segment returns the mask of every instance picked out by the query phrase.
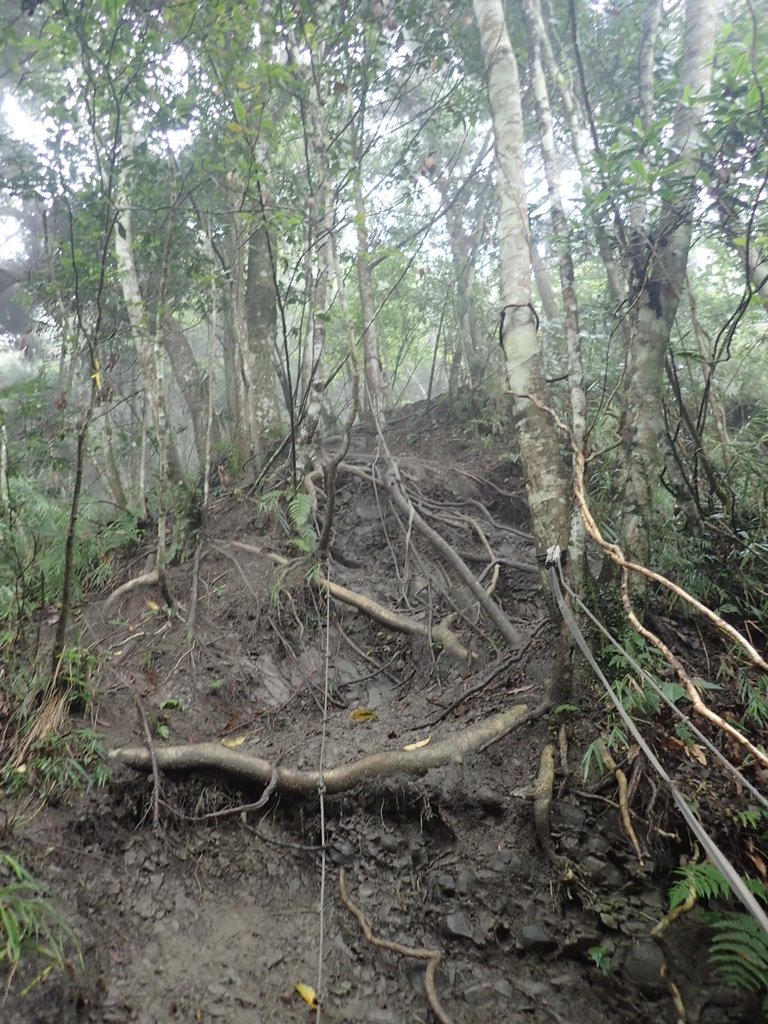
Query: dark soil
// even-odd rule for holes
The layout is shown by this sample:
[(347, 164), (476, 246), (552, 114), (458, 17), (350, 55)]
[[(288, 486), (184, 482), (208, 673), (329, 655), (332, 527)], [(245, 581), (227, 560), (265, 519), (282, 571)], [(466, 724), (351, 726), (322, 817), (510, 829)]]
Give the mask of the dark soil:
[[(322, 1020), (334, 1024), (393, 1024), (434, 1021), (424, 990), (424, 962), (374, 947), (339, 897), (339, 869), (344, 866), (351, 898), (366, 914), (377, 937), (442, 950), (437, 992), (454, 1024), (677, 1021), (668, 981), (675, 983), (690, 1022), (758, 1021), (756, 1011), (709, 976), (705, 936), (683, 922), (660, 947), (648, 934), (663, 913), (664, 881), (680, 850), (649, 828), (641, 837), (647, 854), (641, 867), (618, 822), (612, 789), (580, 796), (582, 750), (599, 732), (600, 706), (595, 692), (569, 695), (583, 715), (553, 712), (525, 725), (483, 752), (415, 777), (380, 778), (356, 790), (323, 800), (327, 848), (323, 884), (321, 801), (278, 795), (257, 811), (210, 818), (210, 814), (259, 799), (214, 776), (162, 777), (161, 835), (152, 831), (152, 779), (117, 766), (109, 786), (44, 806), (4, 798), (8, 825), (1, 841), (50, 887), (82, 942), (84, 969), (52, 973), (21, 999), (22, 984), (35, 976), (31, 962), (14, 980), (1, 1015), (5, 1022), (296, 1022), (315, 1015), (294, 991), (297, 981), (316, 986), (322, 944)], [(165, 617), (159, 592), (136, 592), (105, 616), (106, 593), (92, 596), (83, 612), (84, 642), (99, 654), (92, 713), (107, 748), (144, 744), (139, 700), (158, 744), (224, 740), (279, 765), (316, 771), (322, 750), (325, 769), (431, 736), (434, 741), (521, 701), (535, 707), (552, 677), (559, 628), (536, 572), (502, 564), (495, 595), (520, 632), (520, 648), (511, 651), (483, 626), (471, 629), (472, 603), (418, 534), (386, 507), (386, 497), (355, 476), (340, 474), (331, 578), (383, 604), (436, 625), (454, 607), (466, 615), (452, 627), (479, 657), (471, 669), (419, 638), (390, 631), (348, 605), (326, 603), (306, 583), (309, 558), (277, 573), (265, 557), (231, 547), (235, 540), (294, 557), (286, 509), (264, 511), (244, 489), (215, 494), (204, 539), (194, 641), (183, 626), (192, 594), (193, 560), (185, 554), (169, 574), (170, 589), (183, 607), (180, 619)], [(421, 405), (403, 414), (387, 436), (410, 491), (443, 520), (432, 523), (481, 573), (484, 553), (476, 530), (454, 514), (476, 517), (497, 557), (516, 563), (535, 563), (521, 481), (512, 458), (469, 438), (459, 423)], [(542, 750), (567, 725), (568, 765), (557, 762), (550, 858), (534, 829), (531, 793)], [(145, 571), (149, 546), (119, 570), (114, 587)], [(361, 468), (371, 463), (360, 436), (347, 459)], [(322, 730), (326, 674), (330, 699), (326, 731)]]

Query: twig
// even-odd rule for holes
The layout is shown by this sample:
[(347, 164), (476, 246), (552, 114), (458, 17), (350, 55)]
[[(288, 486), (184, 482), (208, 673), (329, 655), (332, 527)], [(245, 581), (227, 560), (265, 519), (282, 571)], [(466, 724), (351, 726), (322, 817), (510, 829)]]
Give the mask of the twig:
[(160, 790), (160, 777), (156, 754), (147, 717), (140, 699), (137, 695), (135, 699), (145, 737), (150, 759), (153, 778), (153, 806), (152, 831), (155, 838), (159, 839), (162, 834), (159, 816)]
[(357, 920), (365, 937), (370, 944), (406, 957), (427, 961), (424, 983), (425, 990), (431, 1009), (440, 1024), (452, 1024), (451, 1019), (443, 1008), (436, 991), (435, 976), (443, 955), (441, 950), (408, 946), (392, 941), (376, 938), (368, 917), (351, 900), (347, 894), (345, 869), (342, 865), (339, 874), (340, 899)]

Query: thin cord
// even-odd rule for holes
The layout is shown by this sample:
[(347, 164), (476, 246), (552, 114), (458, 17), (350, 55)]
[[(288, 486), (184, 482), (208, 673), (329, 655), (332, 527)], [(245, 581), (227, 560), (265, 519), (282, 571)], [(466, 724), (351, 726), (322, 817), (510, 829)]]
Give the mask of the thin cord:
[[(326, 596), (326, 614), (325, 631), (326, 635), (323, 710), (320, 752), (318, 770), (319, 775), (318, 788), (320, 820), (321, 868), (319, 915), (318, 965), (316, 990), (317, 998), (317, 1024), (321, 1023), (322, 1005), (323, 970), (325, 921), (324, 917), (326, 878), (327, 874), (325, 805), (324, 800), (326, 789), (323, 775), (330, 685), (330, 592)], [(330, 560), (326, 560), (326, 581), (330, 576)]]
[(686, 725), (728, 773), (732, 775), (738, 784), (744, 786), (768, 810), (768, 800), (744, 775), (736, 766), (732, 764), (712, 742), (675, 703), (663, 690), (653, 676), (643, 668), (590, 610), (579, 596), (568, 583), (562, 572), (562, 566), (558, 564), (557, 569), (561, 586), (611, 644), (638, 674), (644, 680), (652, 687), (659, 698), (669, 707), (670, 711)]
[(712, 864), (719, 870), (729, 884), (733, 893), (756, 922), (768, 934), (768, 917), (733, 865), (706, 830), (692, 808), (675, 785), (626, 710), (599, 666), (566, 602), (560, 587), (556, 566), (560, 559), (560, 550), (556, 545), (547, 552), (547, 562), (552, 590), (564, 620), (580, 649), (599, 679), (620, 717), (644, 753), (648, 762), (662, 780), (692, 833), (697, 837)]

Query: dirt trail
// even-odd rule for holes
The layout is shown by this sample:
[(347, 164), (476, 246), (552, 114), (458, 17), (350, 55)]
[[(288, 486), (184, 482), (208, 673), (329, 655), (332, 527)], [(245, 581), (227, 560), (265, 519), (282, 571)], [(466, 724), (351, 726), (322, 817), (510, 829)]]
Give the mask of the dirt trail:
[[(296, 981), (316, 985), (321, 931), (323, 951), (322, 1020), (331, 1024), (407, 1024), (434, 1020), (424, 991), (425, 963), (372, 947), (339, 897), (338, 872), (344, 866), (351, 896), (381, 938), (443, 950), (437, 992), (454, 1024), (675, 1021), (667, 984), (659, 975), (665, 953), (647, 935), (662, 911), (663, 846), (650, 845), (642, 868), (607, 802), (578, 796), (580, 746), (596, 732), (588, 717), (569, 729), (572, 775), (569, 782), (557, 768), (561, 796), (553, 804), (551, 860), (537, 839), (530, 799), (542, 749), (567, 717), (551, 713), (458, 763), (431, 768), (419, 777), (381, 778), (325, 801), (326, 866), (322, 920), (319, 798), (277, 796), (249, 815), (209, 816), (260, 797), (209, 775), (162, 777), (161, 836), (152, 836), (152, 779), (119, 767), (110, 786), (18, 820), (2, 838), (56, 894), (83, 943), (85, 972), (51, 976), (22, 1000), (14, 983), (1, 1019), (15, 1022), (296, 1022), (314, 1016), (293, 989)], [(416, 406), (388, 436), (411, 491), (437, 520), (446, 539), (481, 573), (485, 553), (476, 528), (460, 516), (476, 518), (500, 565), (494, 596), (521, 634), (513, 650), (473, 623), (473, 596), (451, 578), (426, 545), (363, 478), (340, 475), (331, 579), (394, 610), (434, 625), (453, 612), (452, 627), (477, 658), (469, 667), (422, 637), (391, 631), (348, 605), (333, 603), (326, 634), (326, 607), (306, 583), (307, 559), (276, 571), (264, 557), (232, 548), (232, 540), (295, 556), (276, 511), (264, 513), (246, 493), (219, 494), (214, 501), (201, 566), (197, 634), (192, 644), (182, 624), (152, 611), (153, 592), (130, 595), (104, 621), (105, 594), (94, 595), (86, 610), (86, 643), (98, 642), (102, 665), (95, 683), (97, 727), (109, 748), (144, 743), (137, 696), (153, 729), (175, 743), (225, 740), (276, 765), (311, 771), (331, 767), (431, 737), (434, 742), (519, 702), (535, 706), (545, 695), (558, 631), (538, 582), (520, 482), (512, 460), (473, 447), (459, 427)], [(665, 955), (692, 1022), (754, 1021), (745, 1004), (707, 979), (702, 941), (684, 930)], [(170, 571), (170, 588), (184, 605), (190, 600), (192, 561), (188, 558)], [(359, 442), (347, 461), (364, 469), (371, 462)], [(114, 586), (143, 571), (143, 551)], [(321, 721), (327, 678), (330, 703), (325, 737)], [(595, 711), (594, 695), (576, 694), (573, 701)]]

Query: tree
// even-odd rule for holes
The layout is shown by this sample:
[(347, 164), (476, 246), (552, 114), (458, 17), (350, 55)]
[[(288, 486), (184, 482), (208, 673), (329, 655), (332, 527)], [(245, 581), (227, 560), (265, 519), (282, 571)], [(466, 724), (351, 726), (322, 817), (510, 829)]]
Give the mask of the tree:
[(499, 208), (500, 302), (500, 337), (504, 349), (508, 387), (512, 397), (517, 439), (526, 478), (526, 485), (538, 550), (544, 552), (555, 544), (567, 547), (569, 531), (569, 491), (560, 438), (549, 411), (553, 401), (545, 379), (542, 354), (537, 335), (538, 326), (531, 293), (531, 265), (525, 177), (525, 155), (522, 106), (517, 63), (508, 33), (502, 0), (473, 0), (485, 64), (497, 157), (497, 192)]

